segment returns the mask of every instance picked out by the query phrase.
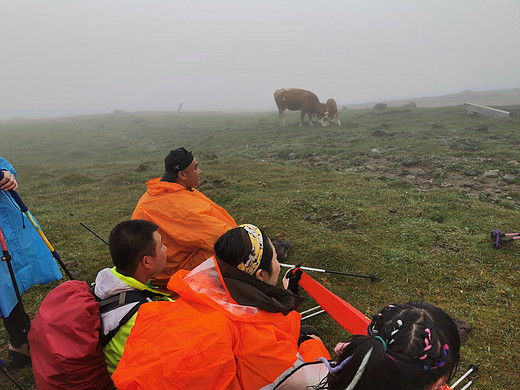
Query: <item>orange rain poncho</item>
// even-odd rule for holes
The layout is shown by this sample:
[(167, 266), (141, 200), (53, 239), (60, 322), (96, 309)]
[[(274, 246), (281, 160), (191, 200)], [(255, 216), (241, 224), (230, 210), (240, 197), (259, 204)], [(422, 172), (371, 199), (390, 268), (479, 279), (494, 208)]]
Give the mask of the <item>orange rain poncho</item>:
[[(288, 291), (265, 283), (223, 262), (211, 258), (190, 272), (181, 269), (172, 278), (167, 286), (182, 297), (174, 302), (153, 302), (142, 305), (138, 313), (136, 323), (125, 345), (125, 351), (113, 376), (114, 382), (119, 390), (147, 389), (180, 389), (201, 390), (270, 388), (303, 363), (297, 343), (300, 330), (300, 314), (292, 310), (296, 297)], [(320, 340), (312, 339), (302, 342), (301, 347), (305, 346), (307, 359), (312, 360), (321, 356), (329, 358), (328, 353)], [(247, 305), (236, 301), (249, 302)], [(297, 370), (303, 375), (305, 370)]]
[(162, 235), (163, 242), (167, 249), (167, 261), (165, 269), (153, 279), (153, 283), (164, 292), (169, 292), (166, 288), (169, 278), (180, 269), (192, 269), (214, 254), (213, 245), (222, 234), (237, 226), (236, 222), (227, 212), (196, 189), (189, 190), (181, 184), (162, 181), (158, 177), (147, 182), (148, 190), (140, 199), (133, 214), (131, 219), (144, 219), (156, 223), (159, 227), (158, 232)]

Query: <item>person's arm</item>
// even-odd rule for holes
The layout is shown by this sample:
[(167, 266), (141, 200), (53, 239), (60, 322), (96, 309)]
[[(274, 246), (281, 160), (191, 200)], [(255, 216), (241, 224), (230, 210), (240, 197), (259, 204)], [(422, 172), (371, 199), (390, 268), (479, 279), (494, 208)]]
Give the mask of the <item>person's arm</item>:
[(5, 191), (14, 190), (18, 189), (18, 184), (16, 180), (16, 172), (13, 167), (8, 161), (1, 157), (0, 158), (0, 169), (3, 173), (3, 177), (0, 181), (0, 188)]

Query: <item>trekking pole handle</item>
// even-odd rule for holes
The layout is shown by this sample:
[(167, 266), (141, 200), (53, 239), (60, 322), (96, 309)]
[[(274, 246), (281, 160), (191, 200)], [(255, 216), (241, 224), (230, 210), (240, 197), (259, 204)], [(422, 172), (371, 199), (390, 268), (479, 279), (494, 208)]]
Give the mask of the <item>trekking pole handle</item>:
[(347, 276), (350, 276), (363, 278), (367, 278), (374, 282), (380, 280), (374, 275), (363, 275), (343, 272), (327, 270), (302, 266), (297, 267), (294, 265), (279, 263), (281, 267), (290, 268), (299, 268), (303, 270), (313, 271), (318, 272), (325, 273), (329, 273)]
[[(23, 202), (16, 191), (12, 190), (7, 191), (9, 192), (14, 199), (18, 205), (20, 207), (21, 211), (25, 213), (28, 209), (26, 205)], [(4, 174), (2, 170), (0, 170), (0, 180), (2, 180), (4, 178)]]

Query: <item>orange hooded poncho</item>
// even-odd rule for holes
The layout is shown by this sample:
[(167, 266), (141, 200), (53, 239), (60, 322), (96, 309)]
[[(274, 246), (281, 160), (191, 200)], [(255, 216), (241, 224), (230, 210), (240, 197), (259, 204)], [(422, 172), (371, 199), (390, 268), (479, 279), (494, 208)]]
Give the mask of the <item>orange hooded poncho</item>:
[(159, 226), (158, 232), (161, 234), (164, 244), (167, 248), (167, 261), (165, 269), (152, 280), (163, 292), (169, 292), (166, 288), (169, 278), (179, 269), (192, 269), (214, 254), (213, 245), (222, 234), (237, 226), (236, 222), (227, 212), (196, 189), (188, 189), (180, 184), (162, 181), (158, 177), (147, 182), (148, 190), (140, 199), (132, 215), (132, 219), (143, 219), (153, 222)]
[[(231, 266), (210, 258), (191, 272), (180, 270), (171, 279), (168, 287), (182, 297), (174, 302), (153, 302), (142, 305), (138, 313), (136, 323), (125, 345), (125, 350), (113, 377), (115, 385), (121, 390), (148, 389), (184, 389), (197, 390), (240, 389), (255, 390), (272, 387), (304, 362), (300, 352), (304, 344), (309, 361), (321, 356), (330, 358), (322, 342), (315, 339), (304, 341), (299, 348), (297, 344), (300, 330), (300, 314), (292, 310), (295, 299), (292, 293), (277, 287), (268, 285)], [(247, 305), (238, 303), (232, 296), (239, 300), (251, 303)]]

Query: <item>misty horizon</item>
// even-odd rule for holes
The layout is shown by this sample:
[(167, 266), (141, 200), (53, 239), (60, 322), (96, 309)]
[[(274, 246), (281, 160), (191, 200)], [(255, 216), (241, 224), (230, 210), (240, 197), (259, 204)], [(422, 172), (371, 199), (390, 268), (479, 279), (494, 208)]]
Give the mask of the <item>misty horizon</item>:
[[(33, 119), (45, 119), (69, 117), (87, 115), (97, 115), (117, 113), (148, 112), (158, 112), (199, 113), (217, 112), (226, 113), (245, 113), (278, 111), (273, 97), (272, 103), (266, 104), (264, 108), (260, 107), (253, 107), (249, 109), (238, 109), (228, 108), (219, 110), (215, 109), (202, 109), (198, 110), (186, 108), (182, 101), (175, 108), (174, 106), (164, 109), (148, 109), (150, 110), (139, 109), (127, 110), (119, 108), (115, 108), (110, 110), (102, 110), (87, 112), (77, 112), (75, 111), (67, 112), (58, 109), (55, 113), (51, 112), (43, 112), (39, 114), (36, 111), (22, 112), (18, 115), (9, 117), (0, 117), (0, 120)], [(338, 103), (338, 108), (362, 106), (371, 105), (380, 102), (389, 102), (387, 103), (407, 101), (416, 102), (413, 100), (434, 98), (447, 96), (451, 96), (459, 94), (495, 92), (495, 90), (490, 91), (477, 91), (469, 89), (451, 94), (434, 96), (432, 95), (427, 95), (411, 97), (395, 98), (385, 98), (356, 102)], [(506, 92), (509, 90), (517, 90), (520, 88), (510, 88), (502, 90), (496, 90), (498, 92)], [(520, 96), (517, 103), (520, 104)], [(418, 103), (418, 108), (422, 105)]]
[(325, 0), (318, 5), (306, 0), (279, 3), (272, 0), (244, 2), (236, 0), (182, 2), (159, 0), (77, 0), (70, 2), (60, 0), (3, 2), (1, 3), (0, 43), (3, 55), (0, 107), (0, 119), (57, 117), (107, 113), (116, 111), (176, 111), (182, 102), (181, 112), (250, 112), (277, 111), (272, 94), (278, 88), (300, 88), (314, 91), (322, 102), (332, 96), (340, 106), (381, 101), (456, 94), (466, 90), (479, 91), (507, 90), (520, 87), (520, 56), (510, 41), (520, 35), (520, 2), (513, 0), (447, 0), (414, 2), (407, 0), (389, 2), (370, 0), (364, 2)]

